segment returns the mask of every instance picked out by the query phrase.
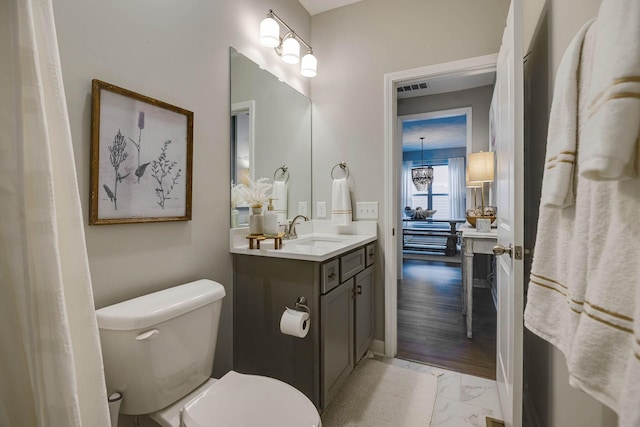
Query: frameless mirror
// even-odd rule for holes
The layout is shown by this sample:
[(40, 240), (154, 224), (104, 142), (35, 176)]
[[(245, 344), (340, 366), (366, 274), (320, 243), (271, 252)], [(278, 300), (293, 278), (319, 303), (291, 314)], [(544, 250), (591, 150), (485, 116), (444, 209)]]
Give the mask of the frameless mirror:
[[(249, 179), (269, 178), (269, 182), (280, 181), (274, 190), (280, 197), (276, 206), (281, 218), (291, 218), (298, 213), (300, 203), (310, 204), (311, 196), (311, 100), (253, 62), (235, 49), (230, 47), (231, 150), (231, 182), (236, 183), (247, 183)], [(245, 226), (248, 222), (248, 206), (239, 204), (236, 209), (240, 211), (238, 226)]]

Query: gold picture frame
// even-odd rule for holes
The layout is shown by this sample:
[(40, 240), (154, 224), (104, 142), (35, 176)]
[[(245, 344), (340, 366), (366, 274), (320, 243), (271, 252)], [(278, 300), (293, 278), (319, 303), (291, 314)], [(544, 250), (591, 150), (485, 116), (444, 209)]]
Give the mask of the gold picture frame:
[(191, 221), (192, 195), (193, 128), (193, 112), (99, 80), (93, 79), (92, 84), (92, 103), (89, 225), (180, 221)]

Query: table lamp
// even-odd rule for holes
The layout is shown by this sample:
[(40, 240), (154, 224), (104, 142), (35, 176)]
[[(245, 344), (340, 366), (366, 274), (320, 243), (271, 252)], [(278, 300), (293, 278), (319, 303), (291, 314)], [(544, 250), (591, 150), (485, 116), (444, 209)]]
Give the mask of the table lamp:
[(484, 183), (494, 181), (494, 152), (478, 152), (469, 154), (468, 161), (468, 179), (470, 183), (480, 184), (481, 192), (481, 201), (482, 205), (481, 218), (493, 218), (485, 215), (484, 190)]

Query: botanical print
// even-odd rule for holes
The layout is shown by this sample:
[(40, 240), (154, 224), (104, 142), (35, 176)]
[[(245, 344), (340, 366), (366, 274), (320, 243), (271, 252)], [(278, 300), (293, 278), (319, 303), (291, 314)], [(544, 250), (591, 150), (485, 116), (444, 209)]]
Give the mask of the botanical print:
[[(161, 220), (166, 217), (174, 220), (189, 216), (190, 203), (187, 199), (190, 185), (188, 164), (190, 127), (188, 115), (101, 88), (100, 94), (98, 139), (94, 136), (99, 145), (93, 149), (94, 157), (97, 151), (98, 165), (92, 164), (92, 175), (97, 172), (97, 186), (92, 187), (92, 211), (97, 206), (97, 220), (124, 219), (119, 222), (141, 222), (151, 220)], [(94, 212), (91, 219), (95, 221)]]
[[(166, 200), (172, 199), (169, 196), (175, 187), (181, 175), (182, 169), (175, 170), (178, 163), (177, 161), (170, 161), (167, 157), (167, 148), (171, 143), (171, 139), (164, 142), (159, 158), (152, 162), (152, 172), (151, 176), (156, 180), (158, 185), (155, 189), (156, 195), (158, 199), (157, 204), (164, 210)], [(165, 177), (169, 178), (165, 182)]]
[(113, 144), (107, 147), (110, 153), (109, 159), (114, 169), (114, 189), (112, 192), (106, 183), (102, 185), (109, 199), (114, 205), (114, 209), (117, 210), (117, 197), (118, 183), (121, 182), (131, 174), (129, 173), (123, 176), (119, 172), (120, 165), (126, 160), (128, 154), (126, 151), (126, 142), (123, 135), (121, 133), (119, 129), (118, 132), (114, 139)]
[(137, 182), (139, 183), (141, 178), (144, 174), (145, 171), (150, 162), (140, 164), (140, 155), (142, 139), (142, 131), (144, 128), (144, 111), (140, 111), (138, 117), (138, 122), (139, 134), (137, 143), (133, 139), (129, 138), (129, 140), (133, 143), (137, 150), (137, 168), (135, 174), (137, 178)]

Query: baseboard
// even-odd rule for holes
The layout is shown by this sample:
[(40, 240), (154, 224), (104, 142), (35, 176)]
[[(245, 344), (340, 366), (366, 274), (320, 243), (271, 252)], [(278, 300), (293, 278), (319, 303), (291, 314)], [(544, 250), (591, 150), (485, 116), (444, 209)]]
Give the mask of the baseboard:
[(385, 342), (380, 340), (373, 340), (373, 341), (370, 347), (370, 351), (375, 355), (380, 356), (385, 356)]

